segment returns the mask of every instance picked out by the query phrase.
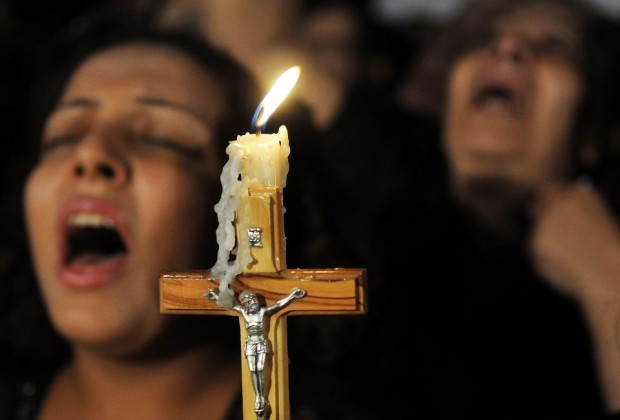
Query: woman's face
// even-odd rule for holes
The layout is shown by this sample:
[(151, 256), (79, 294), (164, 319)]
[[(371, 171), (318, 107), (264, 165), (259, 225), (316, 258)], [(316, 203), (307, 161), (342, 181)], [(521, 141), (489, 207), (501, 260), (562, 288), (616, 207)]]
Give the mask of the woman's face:
[(181, 52), (165, 46), (144, 43), (124, 45), (100, 52), (86, 60), (74, 73), (55, 108), (47, 119), (42, 138), (42, 156), (26, 183), (25, 210), (34, 263), (43, 296), (54, 324), (60, 333), (75, 344), (121, 352), (137, 351), (162, 331), (167, 318), (159, 314), (159, 271), (201, 268), (211, 258), (203, 246), (216, 228), (209, 223), (217, 193), (209, 189), (219, 176), (221, 165), (214, 151), (214, 125), (222, 115), (222, 100), (218, 87), (208, 74)]
[(478, 180), (503, 180), (533, 192), (542, 185), (564, 181), (568, 172), (574, 121), (584, 90), (581, 73), (582, 47), (582, 30), (579, 18), (563, 6), (551, 4), (519, 5), (513, 11), (494, 22), (490, 36), (457, 60), (449, 76), (444, 127), (444, 145), (450, 165), (453, 186), (458, 195), (466, 196), (470, 186)]

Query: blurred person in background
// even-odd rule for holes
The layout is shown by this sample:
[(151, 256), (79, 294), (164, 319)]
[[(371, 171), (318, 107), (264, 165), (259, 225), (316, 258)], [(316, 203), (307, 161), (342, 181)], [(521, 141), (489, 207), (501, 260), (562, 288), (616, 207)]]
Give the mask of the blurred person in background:
[[(300, 79), (291, 95), (309, 107), (316, 128), (322, 134), (314, 140), (301, 144), (292, 139), (291, 168), (298, 168), (299, 174), (318, 173), (320, 190), (307, 196), (320, 201), (317, 211), (310, 212), (326, 230), (316, 229), (308, 254), (322, 266), (355, 266), (368, 268), (370, 298), (389, 284), (383, 276), (389, 264), (375, 257), (376, 237), (393, 221), (380, 216), (387, 209), (398, 209), (403, 192), (409, 188), (406, 174), (417, 169), (411, 165), (412, 155), (426, 154), (422, 139), (436, 137), (436, 121), (421, 114), (405, 112), (397, 106), (391, 88), (397, 76), (396, 57), (405, 57), (403, 40), (374, 21), (367, 1), (345, 0), (268, 0), (251, 9), (246, 1), (232, 0), (223, 1), (203, 0), (183, 1), (169, 0), (162, 3), (154, 21), (157, 26), (172, 27), (197, 33), (235, 56), (262, 81), (263, 87), (271, 84), (279, 72), (294, 64), (301, 67)], [(318, 333), (314, 341), (321, 348), (313, 354), (330, 361), (334, 347), (350, 347), (352, 342), (328, 343)], [(373, 317), (379, 312), (379, 306), (373, 306), (368, 316)], [(296, 187), (294, 178), (289, 186), (291, 191), (308, 189)], [(290, 324), (306, 322), (297, 316)], [(302, 228), (293, 226), (294, 220), (290, 222), (292, 233)], [(332, 322), (339, 324), (341, 317), (335, 317)], [(307, 200), (308, 207), (317, 206)], [(419, 177), (424, 178), (426, 173), (420, 172)], [(315, 223), (310, 219), (303, 222)]]
[(389, 278), (392, 291), (384, 296), (381, 315), (369, 342), (375, 344), (378, 374), (376, 403), (386, 410), (386, 418), (449, 419), (586, 419), (615, 418), (620, 410), (620, 355), (617, 329), (620, 324), (620, 154), (619, 143), (618, 24), (576, 2), (543, 0), (506, 2), (471, 19), (469, 14), (449, 26), (449, 42), (442, 46), (446, 58), (441, 86), (441, 137), (435, 144), (435, 159), (414, 163), (435, 176), (421, 180), (414, 174), (410, 180), (409, 201), (400, 210), (384, 215), (398, 220), (377, 245), (376, 252), (386, 249), (385, 260), (394, 268)]

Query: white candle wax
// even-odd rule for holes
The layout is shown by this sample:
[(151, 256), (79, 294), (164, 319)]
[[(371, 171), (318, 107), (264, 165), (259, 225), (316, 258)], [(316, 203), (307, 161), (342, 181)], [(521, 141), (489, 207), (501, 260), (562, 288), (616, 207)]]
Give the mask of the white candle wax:
[(241, 168), (241, 175), (252, 180), (256, 180), (259, 185), (266, 186), (278, 186), (284, 189), (286, 182), (286, 178), (288, 171), (288, 156), (290, 151), (287, 131), (285, 126), (281, 126), (278, 134), (248, 134), (238, 137), (236, 144), (236, 148), (243, 148), (245, 159)]
[[(229, 159), (224, 167), (220, 177), (222, 185), (222, 197), (215, 207), (219, 223), (216, 233), (217, 241), (219, 248), (216, 262), (211, 271), (213, 277), (220, 279), (220, 296), (218, 304), (231, 307), (233, 300), (233, 293), (229, 286), (240, 272), (252, 262), (247, 241), (236, 242), (235, 227), (234, 222), (237, 215), (237, 223), (248, 228), (250, 212), (239, 208), (242, 203), (248, 203), (241, 197), (247, 197), (249, 188), (261, 186), (277, 186), (284, 189), (289, 168), (288, 159), (290, 152), (288, 133), (285, 126), (281, 126), (276, 134), (247, 134), (238, 136), (236, 141), (231, 141), (226, 149)], [(231, 261), (231, 255), (246, 255), (244, 262), (237, 258)], [(246, 252), (239, 252), (238, 247), (244, 247)]]

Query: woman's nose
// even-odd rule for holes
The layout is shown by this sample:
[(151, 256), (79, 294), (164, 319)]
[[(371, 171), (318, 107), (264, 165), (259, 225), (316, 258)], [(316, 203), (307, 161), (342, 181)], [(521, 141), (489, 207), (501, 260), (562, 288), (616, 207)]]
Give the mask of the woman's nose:
[(112, 186), (122, 186), (129, 180), (129, 169), (124, 152), (118, 142), (98, 133), (94, 133), (81, 140), (76, 150), (74, 163), (72, 169), (74, 177), (81, 180), (85, 180), (93, 182), (105, 182)]
[(495, 57), (502, 59), (506, 59), (516, 63), (519, 63), (524, 61), (530, 57), (532, 53), (531, 48), (528, 41), (522, 37), (515, 34), (501, 34), (492, 45), (492, 52)]

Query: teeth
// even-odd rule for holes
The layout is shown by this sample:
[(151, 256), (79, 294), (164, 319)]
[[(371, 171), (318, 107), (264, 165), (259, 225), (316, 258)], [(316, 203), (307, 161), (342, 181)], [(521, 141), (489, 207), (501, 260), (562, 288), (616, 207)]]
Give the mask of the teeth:
[(500, 107), (505, 107), (509, 105), (511, 102), (507, 99), (508, 98), (495, 96), (493, 97), (490, 96), (481, 101), (481, 105)]
[(112, 229), (115, 226), (111, 219), (95, 213), (80, 213), (71, 216), (68, 221), (68, 225), (72, 227), (100, 227)]

